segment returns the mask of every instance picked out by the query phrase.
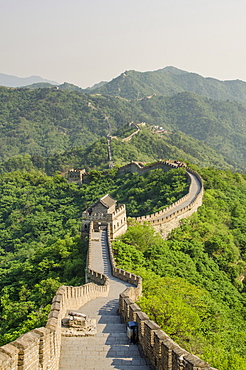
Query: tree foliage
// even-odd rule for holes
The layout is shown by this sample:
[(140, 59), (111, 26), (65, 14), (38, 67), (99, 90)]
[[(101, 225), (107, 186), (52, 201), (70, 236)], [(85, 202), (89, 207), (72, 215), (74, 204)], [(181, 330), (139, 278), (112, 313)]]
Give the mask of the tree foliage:
[(134, 272), (142, 276), (144, 285), (143, 296), (139, 302), (143, 310), (154, 320), (176, 341), (183, 347), (207, 361), (213, 366), (221, 370), (239, 370), (246, 369), (245, 346), (246, 329), (245, 320), (246, 316), (245, 253), (245, 235), (246, 180), (245, 175), (207, 168), (198, 170), (204, 180), (205, 192), (203, 204), (196, 214), (187, 219), (164, 240), (148, 225), (133, 224), (119, 241), (114, 242), (115, 256), (120, 267)]
[[(156, 136), (152, 148), (153, 137), (150, 133), (138, 141), (139, 134), (132, 138), (133, 147), (127, 142), (122, 143), (121, 147), (124, 152), (125, 161), (149, 157), (149, 160), (166, 157), (182, 157), (183, 159), (199, 161), (205, 166), (215, 166), (225, 168), (234, 167), (235, 170), (245, 170), (245, 115), (246, 107), (241, 103), (226, 101), (221, 102), (200, 96), (190, 92), (183, 92), (170, 97), (153, 95), (152, 97), (134, 100), (128, 100), (110, 96), (84, 94), (80, 91), (56, 90), (47, 88), (41, 89), (9, 89), (0, 87), (0, 160), (5, 161), (11, 157), (26, 154), (45, 157), (56, 156), (61, 153), (87, 147), (108, 134), (113, 135), (123, 128), (129, 122), (145, 122), (151, 126), (162, 126), (170, 133), (161, 138)], [(100, 147), (93, 152), (107, 163), (107, 153), (102, 142), (102, 151)], [(116, 145), (115, 152), (116, 161), (122, 161)], [(88, 165), (92, 165), (92, 156), (88, 161)], [(122, 131), (117, 134), (121, 137)], [(212, 147), (214, 152), (210, 153)]]

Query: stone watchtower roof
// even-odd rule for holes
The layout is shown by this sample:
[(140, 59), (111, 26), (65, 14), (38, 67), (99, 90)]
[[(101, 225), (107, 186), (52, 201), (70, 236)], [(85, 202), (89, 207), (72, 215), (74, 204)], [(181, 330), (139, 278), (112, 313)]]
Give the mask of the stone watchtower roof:
[(98, 202), (102, 203), (106, 208), (110, 208), (112, 206), (116, 204), (116, 200), (115, 200), (108, 194), (105, 195), (105, 196), (100, 199), (99, 200)]
[(95, 207), (100, 203), (106, 208), (108, 209), (115, 205), (116, 205), (116, 200), (115, 200), (108, 194), (107, 194), (104, 196), (93, 204), (94, 205), (91, 205), (89, 209), (91, 210)]

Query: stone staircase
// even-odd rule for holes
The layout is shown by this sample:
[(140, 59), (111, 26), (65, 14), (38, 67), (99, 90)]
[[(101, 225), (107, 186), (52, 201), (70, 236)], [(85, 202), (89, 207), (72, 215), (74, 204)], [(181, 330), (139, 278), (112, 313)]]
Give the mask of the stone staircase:
[(119, 294), (124, 291), (129, 284), (113, 277), (111, 273), (106, 242), (106, 231), (102, 231), (97, 233), (93, 233), (93, 239), (100, 241), (94, 243), (92, 250), (92, 258), (93, 268), (97, 271), (106, 274), (110, 280), (110, 291), (108, 297), (97, 298), (87, 303), (79, 309), (79, 312), (86, 314), (89, 319), (96, 319), (97, 325), (97, 332), (95, 336), (87, 337), (62, 337), (61, 353), (59, 370), (104, 370), (108, 369), (131, 370), (145, 370), (150, 369), (145, 360), (140, 354), (138, 345), (131, 343), (126, 334), (126, 325), (122, 322), (121, 318), (118, 314)]

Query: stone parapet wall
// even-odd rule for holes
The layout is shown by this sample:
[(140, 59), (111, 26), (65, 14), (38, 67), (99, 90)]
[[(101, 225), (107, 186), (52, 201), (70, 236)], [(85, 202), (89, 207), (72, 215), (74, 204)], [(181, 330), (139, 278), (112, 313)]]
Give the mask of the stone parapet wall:
[(173, 203), (166, 208), (164, 209), (149, 215), (144, 216), (136, 217), (136, 220), (141, 223), (144, 223), (145, 221), (150, 222), (154, 222), (157, 217), (159, 217), (163, 216), (163, 220), (165, 218), (165, 214), (169, 212), (169, 211), (173, 209), (178, 205), (182, 203), (188, 199), (190, 195), (188, 192), (187, 194), (174, 203)]
[(110, 225), (108, 225), (107, 230), (107, 240), (109, 251), (109, 255), (111, 266), (112, 274), (113, 276), (129, 283), (135, 286), (135, 288), (133, 287), (127, 288), (126, 291), (131, 291), (131, 295), (134, 296), (136, 301), (141, 294), (142, 292), (142, 279), (141, 277), (134, 274), (126, 271), (122, 269), (116, 267), (116, 265), (113, 253), (110, 236), (111, 234), (110, 229)]
[(98, 297), (104, 297), (108, 295), (108, 286), (98, 285), (93, 283), (89, 283), (79, 287), (65, 286), (61, 286), (53, 299), (51, 309), (46, 326), (46, 327), (37, 328), (21, 336), (14, 341), (1, 347), (0, 348), (0, 370), (59, 370), (59, 365), (61, 338), (61, 319), (65, 317), (68, 310), (76, 310), (89, 301)]
[(140, 174), (141, 175), (150, 171), (150, 170), (159, 169), (159, 168), (166, 172), (173, 168), (177, 168), (179, 166), (178, 165), (170, 161), (164, 161), (160, 160), (158, 161), (153, 163), (147, 166), (140, 162), (132, 162), (126, 165), (119, 168), (118, 171), (119, 174), (124, 174), (128, 172), (134, 173), (136, 172)]
[[(145, 222), (145, 221), (149, 222), (153, 225), (164, 223), (169, 221), (174, 218), (179, 214), (184, 213), (189, 209), (195, 207), (196, 204), (202, 199), (203, 195), (203, 184), (202, 179), (199, 174), (192, 170), (188, 168), (187, 169), (187, 173), (188, 177), (190, 172), (191, 173), (196, 176), (196, 177), (199, 181), (201, 185), (201, 190), (194, 201), (192, 202), (187, 206), (178, 211), (173, 213), (169, 216), (165, 217), (165, 216), (168, 212), (184, 202), (190, 198), (191, 189), (189, 187), (189, 192), (184, 196), (177, 201), (166, 208), (158, 212), (149, 215), (138, 217), (136, 217), (136, 220), (141, 223)], [(162, 215), (162, 218), (158, 218), (156, 217), (161, 217)]]
[(196, 356), (191, 354), (182, 348), (176, 343), (154, 322), (144, 313), (134, 301), (136, 297), (136, 293), (132, 295), (132, 290), (127, 289), (122, 293), (120, 295), (120, 300), (119, 307), (120, 313), (125, 322), (136, 321), (138, 325), (138, 340), (144, 354), (150, 361), (152, 366), (157, 370), (216, 370), (207, 363)]
[(139, 162), (132, 162), (122, 167), (118, 170), (120, 174), (124, 174), (128, 172), (132, 173), (136, 172), (141, 175), (151, 170), (157, 169), (161, 169), (166, 172), (173, 168), (177, 168), (181, 166), (186, 168), (186, 172), (188, 180), (191, 184), (190, 178), (190, 174), (194, 175), (200, 184), (200, 192), (197, 194), (195, 199), (186, 206), (168, 215), (167, 214), (176, 207), (185, 202), (191, 197), (191, 185), (188, 193), (177, 201), (166, 208), (160, 211), (156, 212), (152, 214), (139, 217), (136, 217), (136, 221), (142, 223), (147, 222), (151, 224), (162, 236), (162, 237), (166, 238), (170, 231), (179, 226), (180, 220), (183, 218), (189, 217), (192, 213), (196, 212), (198, 207), (202, 205), (203, 189), (203, 182), (201, 176), (195, 171), (189, 168), (185, 167), (183, 163), (175, 163), (168, 161), (161, 161), (161, 160), (144, 167), (144, 164)]

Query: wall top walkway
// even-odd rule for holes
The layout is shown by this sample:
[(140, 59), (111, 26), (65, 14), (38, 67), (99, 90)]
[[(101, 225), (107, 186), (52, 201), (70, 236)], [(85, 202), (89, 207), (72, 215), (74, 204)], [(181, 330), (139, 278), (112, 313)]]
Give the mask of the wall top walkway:
[(86, 314), (88, 318), (96, 319), (97, 325), (97, 332), (94, 337), (74, 338), (62, 337), (62, 342), (60, 364), (59, 370), (69, 370), (73, 369), (80, 370), (93, 370), (91, 369), (100, 370), (115, 368), (113, 369), (148, 370), (149, 366), (146, 363), (145, 359), (140, 356), (138, 347), (130, 343), (126, 333), (126, 327), (117, 313), (119, 306), (119, 302), (118, 297), (125, 289), (134, 286), (117, 278), (112, 275), (112, 269), (110, 261), (107, 237), (107, 230), (102, 230), (98, 232), (91, 231), (91, 254), (90, 259), (91, 261), (90, 268), (100, 274), (106, 274), (109, 280), (109, 296), (103, 297), (92, 300), (79, 308), (79, 312)]

